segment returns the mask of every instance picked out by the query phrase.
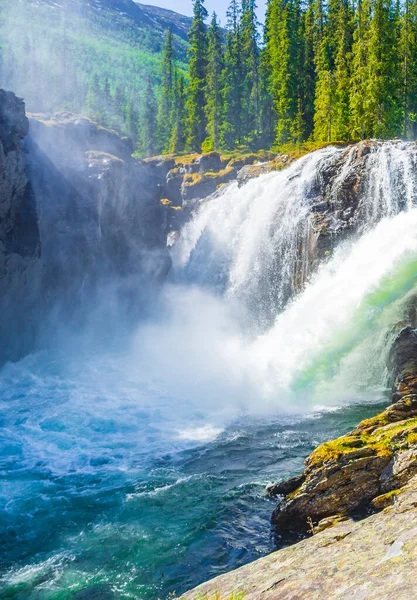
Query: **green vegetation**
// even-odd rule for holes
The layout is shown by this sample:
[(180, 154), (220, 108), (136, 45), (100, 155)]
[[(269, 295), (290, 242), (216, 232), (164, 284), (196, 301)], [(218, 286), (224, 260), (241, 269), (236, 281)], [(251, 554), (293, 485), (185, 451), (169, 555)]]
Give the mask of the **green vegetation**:
[[(86, 0), (80, 3), (76, 0), (52, 2), (46, 0), (10, 2), (10, 0), (0, 0), (0, 86), (14, 91), (25, 99), (29, 112), (49, 112), (68, 111), (87, 116), (104, 126), (115, 128), (133, 137), (138, 148), (143, 152), (143, 134), (138, 135), (148, 118), (151, 103), (157, 104), (167, 82), (162, 76), (164, 66), (170, 57), (163, 54), (164, 34), (162, 29), (148, 20), (143, 22), (114, 8), (115, 1), (102, 0), (102, 10)], [(175, 71), (179, 81), (175, 81), (176, 88), (185, 87), (184, 78), (187, 72), (187, 42), (176, 35), (171, 35), (172, 52), (176, 55)], [(157, 132), (164, 137), (166, 132)]]
[(402, 136), (414, 139), (417, 135), (417, 2), (390, 0), (268, 0), (263, 44), (259, 39), (255, 0), (230, 0), (226, 32), (221, 31), (215, 13), (208, 28), (203, 0), (194, 0), (194, 20), (190, 37), (190, 78), (184, 122), (187, 132), (183, 147), (177, 145), (177, 151), (257, 151), (263, 148), (272, 148), (281, 152), (310, 149), (325, 143), (346, 142), (375, 137), (388, 138)]
[(354, 453), (358, 450), (364, 448), (368, 448), (374, 451), (377, 456), (391, 456), (396, 449), (401, 448), (405, 449), (416, 443), (417, 437), (417, 418), (412, 418), (397, 422), (390, 422), (387, 414), (383, 413), (376, 417), (365, 422), (361, 423), (360, 427), (352, 433), (321, 445), (311, 454), (308, 460), (309, 465), (320, 464), (336, 460), (345, 454), (349, 459), (349, 453)]
[[(106, 126), (114, 127), (133, 136), (139, 155), (220, 151), (246, 153), (272, 148), (281, 152), (316, 147), (323, 143), (345, 142), (368, 138), (417, 137), (417, 2), (413, 0), (269, 0), (262, 41), (257, 21), (255, 0), (230, 0), (226, 29), (222, 29), (214, 13), (209, 22), (204, 0), (193, 0), (194, 16), (189, 33), (189, 43), (168, 31), (164, 34), (149, 21), (138, 22), (115, 8), (116, 0), (103, 0), (101, 11), (92, 3), (65, 2), (60, 6), (48, 0), (21, 0), (10, 9), (9, 0), (0, 0), (0, 23), (2, 64), (0, 85), (6, 82), (25, 98), (31, 111), (68, 110), (85, 114)], [(125, 6), (140, 10), (132, 1), (126, 0)]]

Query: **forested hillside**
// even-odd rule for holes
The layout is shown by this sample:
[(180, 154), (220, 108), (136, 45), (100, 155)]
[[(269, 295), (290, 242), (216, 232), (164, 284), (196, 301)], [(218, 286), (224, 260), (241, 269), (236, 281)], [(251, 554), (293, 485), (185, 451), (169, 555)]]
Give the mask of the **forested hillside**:
[[(189, 69), (190, 85), (179, 102), (177, 86), (170, 84), (168, 52), (164, 65), (164, 81), (169, 83), (162, 88), (166, 106), (173, 105), (171, 126), (176, 142), (170, 149), (177, 151), (222, 149), (229, 150), (242, 146), (254, 149), (300, 143), (307, 140), (315, 142), (347, 141), (373, 137), (388, 138), (399, 136), (415, 138), (417, 134), (417, 1), (411, 0), (269, 0), (262, 40), (257, 25), (255, 0), (231, 0), (228, 15), (227, 33), (224, 37), (214, 14), (208, 27), (204, 0), (194, 0), (194, 20), (190, 33)], [(161, 145), (155, 138), (148, 149), (149, 153), (167, 149), (169, 134)]]
[(142, 115), (144, 84), (148, 79), (153, 89), (160, 85), (160, 64), (164, 33), (170, 26), (174, 30), (173, 41), (179, 70), (186, 70), (187, 52), (187, 34), (191, 19), (169, 11), (141, 5), (129, 0), (0, 0), (0, 47), (1, 51), (0, 86), (11, 89), (24, 98), (29, 112), (43, 112), (65, 110), (89, 116), (104, 125), (114, 127), (136, 138)]
[(315, 143), (356, 140), (373, 137), (417, 137), (417, 0), (269, 0), (264, 27), (259, 25), (256, 15), (256, 0), (230, 0), (225, 29), (221, 27), (216, 15), (208, 15), (204, 0), (193, 0), (194, 18), (190, 19), (169, 11), (128, 0), (0, 0), (0, 41), (2, 53), (0, 83), (24, 97), (31, 112), (67, 110), (88, 115), (103, 125), (114, 127), (132, 136), (139, 154), (148, 156), (161, 153), (220, 150), (226, 151), (267, 149), (310, 142)]

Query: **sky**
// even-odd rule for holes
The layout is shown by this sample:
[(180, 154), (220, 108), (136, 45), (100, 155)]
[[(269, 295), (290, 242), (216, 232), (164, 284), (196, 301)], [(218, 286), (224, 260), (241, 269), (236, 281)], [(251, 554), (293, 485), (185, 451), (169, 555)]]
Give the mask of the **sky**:
[[(172, 10), (185, 15), (192, 15), (192, 0), (141, 0), (142, 3), (158, 6)], [(226, 22), (225, 16), (229, 0), (206, 0), (205, 3), (207, 9), (210, 14), (215, 10), (224, 26)], [(258, 17), (260, 22), (264, 23), (264, 16), (266, 8), (266, 0), (258, 0)]]

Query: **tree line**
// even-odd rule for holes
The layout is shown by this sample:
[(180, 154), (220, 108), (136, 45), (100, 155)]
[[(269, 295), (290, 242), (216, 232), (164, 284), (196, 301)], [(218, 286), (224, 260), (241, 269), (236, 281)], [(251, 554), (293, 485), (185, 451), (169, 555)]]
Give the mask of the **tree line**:
[(194, 18), (189, 34), (189, 72), (187, 80), (176, 67), (171, 31), (165, 37), (162, 67), (162, 81), (157, 100), (151, 82), (147, 85), (140, 136), (140, 146), (144, 154), (191, 151), (230, 150), (243, 147), (253, 150), (301, 143), (309, 139), (316, 142), (350, 141), (374, 137), (387, 138), (398, 136), (415, 139), (417, 135), (417, 0), (269, 0), (262, 39), (259, 32), (255, 0), (231, 0), (228, 10), (226, 29), (222, 29), (215, 13), (207, 25), (208, 14), (203, 0), (194, 0)]

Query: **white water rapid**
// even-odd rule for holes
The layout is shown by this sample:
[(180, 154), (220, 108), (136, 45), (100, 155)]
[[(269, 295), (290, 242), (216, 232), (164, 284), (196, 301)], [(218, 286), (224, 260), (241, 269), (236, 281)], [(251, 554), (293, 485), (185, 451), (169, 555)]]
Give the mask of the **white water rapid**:
[(173, 246), (174, 270), (150, 316), (129, 340), (116, 318), (120, 336), (92, 335), (65, 330), (61, 343), (3, 367), (0, 373), (0, 597), (33, 600), (55, 600), (69, 597), (126, 600), (139, 597), (150, 600), (180, 594), (215, 575), (238, 567), (272, 550), (269, 519), (275, 504), (265, 496), (265, 484), (300, 474), (305, 457), (320, 443), (346, 433), (364, 419), (375, 415), (387, 400), (386, 352), (401, 323), (413, 309), (417, 292), (417, 145), (388, 141), (344, 149), (328, 148), (304, 157), (285, 170), (258, 178), (240, 188), (234, 183), (199, 204)]
[[(164, 373), (185, 393), (222, 406), (231, 403), (250, 411), (267, 409), (297, 410), (312, 404), (333, 403), (358, 397), (363, 390), (380, 389), (386, 384), (385, 361), (386, 335), (393, 335), (391, 328), (402, 318), (416, 282), (417, 263), (417, 150), (415, 144), (394, 142), (373, 144), (369, 153), (360, 158), (356, 149), (327, 148), (304, 157), (285, 170), (255, 179), (240, 188), (234, 184), (200, 204), (191, 220), (183, 229), (173, 249), (175, 273), (178, 283), (167, 290), (167, 318), (140, 331), (141, 360), (148, 361), (149, 368)], [(331, 227), (326, 233), (335, 248), (316, 270), (312, 268), (312, 249), (316, 235), (311, 224), (317, 206), (328, 219)], [(355, 206), (340, 207), (342, 194), (356, 173), (360, 174)], [(294, 282), (297, 278), (302, 282), (297, 291)], [(345, 227), (346, 235), (336, 235)]]

